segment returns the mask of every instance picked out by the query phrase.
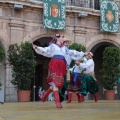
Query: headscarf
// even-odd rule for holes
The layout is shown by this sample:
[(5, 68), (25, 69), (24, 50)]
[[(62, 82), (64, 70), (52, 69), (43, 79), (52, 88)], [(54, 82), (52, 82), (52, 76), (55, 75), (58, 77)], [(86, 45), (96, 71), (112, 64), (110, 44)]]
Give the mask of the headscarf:
[(54, 34), (54, 36), (52, 40), (50, 41), (49, 45), (54, 44), (52, 43), (56, 43), (54, 42), (58, 39), (55, 39), (61, 37), (61, 35), (59, 34)]

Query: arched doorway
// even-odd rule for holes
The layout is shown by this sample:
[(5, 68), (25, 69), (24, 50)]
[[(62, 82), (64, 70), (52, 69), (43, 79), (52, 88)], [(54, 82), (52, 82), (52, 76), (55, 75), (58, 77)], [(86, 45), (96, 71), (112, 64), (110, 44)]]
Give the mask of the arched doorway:
[(102, 60), (103, 52), (106, 47), (112, 46), (117, 47), (117, 46), (111, 43), (107, 42), (102, 42), (97, 44), (90, 50), (94, 55), (93, 59), (95, 63), (95, 71), (96, 77), (98, 81), (99, 89), (99, 99), (104, 99), (103, 92), (103, 88), (101, 84), (101, 79), (100, 75), (101, 77), (100, 70), (102, 67)]
[[(48, 86), (46, 82), (46, 78), (48, 74), (48, 65), (50, 60), (51, 59), (38, 54), (35, 52), (36, 59), (37, 63), (37, 65), (35, 69), (35, 76), (34, 81), (31, 86), (31, 92), (32, 90), (31, 95), (31, 101), (35, 101), (33, 100), (37, 101), (39, 100), (38, 95), (38, 91), (40, 86), (41, 88), (42, 86), (43, 90), (47, 90), (49, 86)], [(43, 47), (47, 47), (52, 39), (51, 37), (44, 37), (40, 38), (34, 41), (33, 44)], [(36, 86), (35, 91), (34, 93), (34, 86)]]

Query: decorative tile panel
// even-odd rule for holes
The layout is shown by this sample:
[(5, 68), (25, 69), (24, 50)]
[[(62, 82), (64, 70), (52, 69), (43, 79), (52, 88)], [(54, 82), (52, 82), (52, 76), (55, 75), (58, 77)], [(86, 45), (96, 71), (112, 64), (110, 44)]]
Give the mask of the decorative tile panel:
[(44, 0), (44, 28), (55, 29), (64, 30), (66, 25), (65, 20), (66, 16), (65, 7), (65, 0)]
[(109, 1), (105, 0), (106, 1), (102, 1), (100, 5), (101, 17), (101, 31), (106, 32), (118, 32), (119, 30), (119, 10), (117, 5), (113, 1)]

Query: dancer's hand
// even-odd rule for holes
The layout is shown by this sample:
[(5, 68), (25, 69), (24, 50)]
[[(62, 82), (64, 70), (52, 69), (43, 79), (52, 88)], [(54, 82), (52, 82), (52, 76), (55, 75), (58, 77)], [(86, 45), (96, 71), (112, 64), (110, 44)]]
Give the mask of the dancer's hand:
[(77, 66), (80, 65), (80, 61), (75, 61), (75, 63)]
[(85, 51), (84, 56), (87, 56), (88, 54), (88, 52), (86, 52)]
[(33, 49), (37, 49), (39, 47), (33, 44)]

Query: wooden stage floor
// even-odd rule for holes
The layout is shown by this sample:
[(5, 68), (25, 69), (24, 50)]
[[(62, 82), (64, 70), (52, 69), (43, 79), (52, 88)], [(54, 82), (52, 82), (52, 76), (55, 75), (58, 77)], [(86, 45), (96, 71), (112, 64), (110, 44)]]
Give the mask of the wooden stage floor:
[(120, 100), (111, 101), (99, 100), (96, 104), (93, 100), (89, 100), (82, 103), (79, 103), (75, 101), (71, 103), (67, 104), (65, 103), (67, 102), (62, 102), (62, 104), (63, 108), (56, 108), (55, 103), (53, 102), (44, 102), (46, 103), (38, 102), (25, 102), (19, 103), (21, 102), (11, 103), (13, 102), (8, 103), (0, 104), (0, 120), (120, 120)]

